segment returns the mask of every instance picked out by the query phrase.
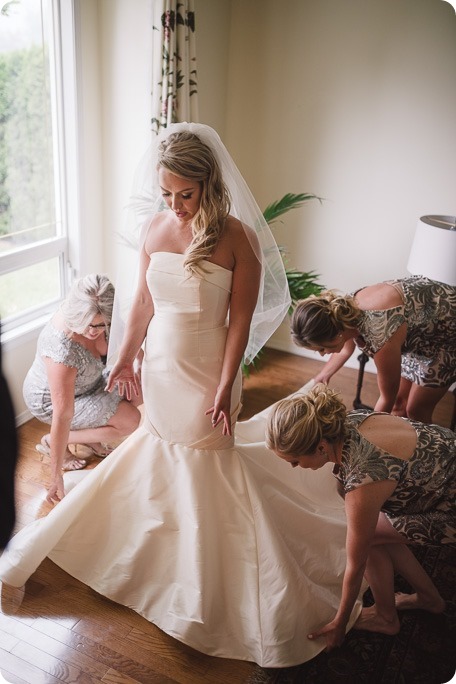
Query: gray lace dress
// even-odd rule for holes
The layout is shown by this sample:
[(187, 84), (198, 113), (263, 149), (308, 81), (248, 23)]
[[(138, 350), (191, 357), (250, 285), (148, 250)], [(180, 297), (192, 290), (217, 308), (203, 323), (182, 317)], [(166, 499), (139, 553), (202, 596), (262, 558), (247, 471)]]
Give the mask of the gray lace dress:
[(436, 282), (420, 276), (412, 276), (407, 278), (387, 282), (397, 289), (404, 301), (402, 305), (385, 310), (363, 311), (361, 321), (358, 327), (362, 339), (356, 339), (357, 345), (369, 356), (373, 356), (391, 337), (404, 322), (407, 324), (407, 334), (402, 350), (401, 376), (419, 385), (434, 387), (449, 387), (456, 379), (456, 287)]
[(52, 422), (53, 410), (44, 357), (48, 357), (54, 361), (77, 369), (75, 384), (74, 414), (70, 429), (78, 429), (99, 427), (107, 424), (116, 411), (121, 398), (117, 392), (109, 393), (104, 390), (109, 374), (101, 358), (94, 357), (86, 348), (68, 338), (63, 331), (58, 330), (49, 321), (40, 334), (38, 339), (35, 359), (24, 381), (23, 394), (26, 405), (32, 414), (41, 421), (48, 424)]
[(449, 429), (436, 425), (410, 421), (417, 434), (416, 450), (408, 461), (395, 457), (369, 442), (356, 428), (372, 413), (361, 410), (350, 412), (347, 417), (348, 433), (343, 445), (341, 465), (334, 468), (334, 474), (346, 493), (366, 484), (387, 479), (397, 481), (397, 485), (392, 495), (385, 503), (382, 509), (396, 530), (407, 538), (411, 543), (427, 545), (456, 544), (456, 434)]

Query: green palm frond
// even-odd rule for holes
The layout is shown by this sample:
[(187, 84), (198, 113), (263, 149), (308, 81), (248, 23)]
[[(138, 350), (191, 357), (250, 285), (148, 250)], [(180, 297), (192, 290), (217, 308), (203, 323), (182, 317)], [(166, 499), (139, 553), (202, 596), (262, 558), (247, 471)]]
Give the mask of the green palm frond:
[(298, 301), (306, 298), (312, 294), (319, 294), (324, 288), (318, 281), (319, 274), (315, 273), (314, 271), (302, 272), (295, 269), (286, 269), (286, 274), (292, 303), (289, 312), (291, 314)]
[(241, 366), (242, 372), (244, 377), (249, 377), (252, 370), (258, 370), (260, 365), (261, 357), (263, 353), (263, 349), (260, 349), (256, 356), (251, 360), (250, 364), (246, 364), (243, 360)]
[(2, 6), (0, 11), (1, 15), (5, 16), (9, 16), (9, 12), (11, 8), (15, 5), (19, 3), (19, 0), (8, 0), (10, 1), (4, 3)]
[(303, 193), (297, 194), (291, 193), (287, 193), (279, 200), (268, 205), (263, 212), (263, 215), (267, 223), (271, 226), (283, 214), (293, 209), (301, 207), (304, 202), (315, 199), (322, 202), (322, 198), (310, 193)]

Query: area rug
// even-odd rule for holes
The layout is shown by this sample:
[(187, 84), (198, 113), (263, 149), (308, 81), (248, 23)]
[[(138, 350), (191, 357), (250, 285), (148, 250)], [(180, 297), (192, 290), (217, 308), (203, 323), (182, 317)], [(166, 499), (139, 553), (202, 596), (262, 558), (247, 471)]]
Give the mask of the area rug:
[[(401, 628), (398, 635), (392, 636), (352, 630), (347, 636), (342, 646), (328, 653), (322, 653), (311, 661), (295, 667), (275, 669), (257, 667), (247, 684), (441, 684), (452, 681), (456, 668), (456, 549), (428, 548), (413, 550), (423, 566), (432, 577), (447, 605), (444, 614), (436, 615), (420, 610), (400, 612)], [(396, 577), (396, 590), (410, 592), (410, 588), (402, 578)], [(371, 605), (373, 601), (369, 589), (364, 596), (364, 605)]]

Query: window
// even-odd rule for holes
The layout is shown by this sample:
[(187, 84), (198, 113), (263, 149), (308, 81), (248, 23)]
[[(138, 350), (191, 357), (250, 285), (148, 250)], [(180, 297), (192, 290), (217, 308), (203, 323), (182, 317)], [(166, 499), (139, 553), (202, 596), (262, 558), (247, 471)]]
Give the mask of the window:
[[(63, 133), (63, 86), (62, 69), (66, 69), (61, 52), (62, 25), (59, 0), (0, 0), (0, 314), (2, 321), (2, 332), (7, 334), (50, 314), (66, 293), (69, 270), (69, 231), (66, 208), (68, 204), (65, 180), (65, 151)], [(65, 72), (65, 90), (75, 80), (71, 73)], [(70, 125), (65, 116), (65, 132)], [(72, 6), (67, 0), (62, 6)]]

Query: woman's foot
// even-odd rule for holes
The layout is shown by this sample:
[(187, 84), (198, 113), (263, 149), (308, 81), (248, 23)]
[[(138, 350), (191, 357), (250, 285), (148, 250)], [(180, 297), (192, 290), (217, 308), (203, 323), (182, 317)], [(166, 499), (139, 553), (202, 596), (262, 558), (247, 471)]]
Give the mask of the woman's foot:
[(49, 434), (42, 436), (40, 443), (36, 444), (35, 448), (42, 456), (45, 455), (49, 456), (50, 454), (50, 436)]
[(81, 459), (76, 457), (67, 449), (62, 469), (65, 472), (69, 471), (80, 470), (84, 468), (88, 465), (88, 461), (85, 459)]
[(88, 458), (95, 456), (100, 458), (104, 458), (112, 452), (113, 448), (106, 444), (102, 443), (80, 444), (69, 444), (69, 449), (73, 455), (77, 457)]
[(378, 614), (376, 606), (375, 605), (365, 608), (363, 608), (360, 615), (352, 628), (391, 635), (394, 635), (398, 633), (400, 629), (400, 623), (397, 614), (390, 619), (387, 619)]
[[(79, 470), (85, 468), (88, 464), (88, 460), (86, 459), (79, 458), (75, 455), (71, 453), (67, 447), (62, 468), (63, 471)], [(48, 434), (42, 437), (40, 444), (37, 444), (35, 448), (43, 456), (50, 456), (50, 435)]]
[(435, 595), (425, 595), (417, 593), (409, 594), (399, 592), (395, 594), (395, 604), (397, 610), (408, 610), (421, 609), (429, 612), (438, 614), (443, 612), (445, 609), (445, 602), (437, 591)]

